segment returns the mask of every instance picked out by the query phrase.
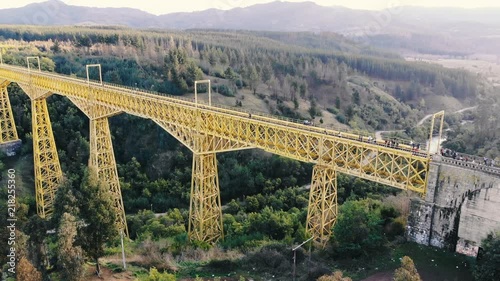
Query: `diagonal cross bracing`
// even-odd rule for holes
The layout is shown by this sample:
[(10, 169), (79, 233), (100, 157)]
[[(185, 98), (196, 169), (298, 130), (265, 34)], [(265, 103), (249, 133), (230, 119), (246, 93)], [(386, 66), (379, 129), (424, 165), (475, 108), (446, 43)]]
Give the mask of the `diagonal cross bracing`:
[[(194, 163), (209, 163), (201, 159), (218, 152), (251, 148), (257, 148), (286, 157), (301, 161), (320, 165), (324, 171), (330, 171), (330, 179), (336, 178), (336, 173), (340, 172), (403, 189), (412, 190), (423, 194), (426, 190), (430, 159), (407, 151), (364, 142), (357, 136), (290, 122), (270, 117), (260, 116), (223, 108), (190, 102), (182, 99), (157, 95), (115, 86), (89, 83), (83, 80), (45, 72), (28, 72), (26, 68), (0, 65), (0, 79), (37, 89), (42, 95), (31, 98), (43, 98), (46, 93), (56, 93), (67, 97), (74, 101), (91, 101), (94, 107), (110, 114), (122, 112), (153, 120), (191, 149), (195, 154)], [(192, 200), (196, 199), (198, 206), (207, 206), (200, 209), (192, 208), (192, 215), (199, 214), (189, 222), (194, 226), (201, 224), (206, 225), (206, 216), (197, 211), (218, 210), (217, 200), (218, 184), (205, 184), (205, 179), (210, 178), (210, 183), (217, 180), (210, 175), (214, 168), (206, 168), (205, 164), (199, 164), (199, 172), (193, 169), (193, 187), (200, 192), (194, 192)], [(37, 156), (44, 161), (55, 158), (57, 154), (50, 138), (45, 138), (45, 142), (40, 141), (39, 147), (50, 152)], [(197, 238), (216, 240), (219, 234), (214, 234), (219, 224), (212, 222), (205, 232), (199, 232)], [(37, 174), (42, 180), (58, 178), (50, 175), (59, 172), (54, 163), (54, 169), (41, 172)], [(51, 129), (38, 126), (40, 134), (51, 135)], [(325, 224), (310, 229), (320, 229), (324, 232), (331, 221), (326, 220)], [(198, 194), (206, 194), (203, 186), (210, 186), (212, 194), (208, 196)], [(316, 220), (316, 216), (311, 215), (310, 220)], [(219, 219), (215, 215), (207, 217)], [(41, 164), (35, 162), (36, 167)]]

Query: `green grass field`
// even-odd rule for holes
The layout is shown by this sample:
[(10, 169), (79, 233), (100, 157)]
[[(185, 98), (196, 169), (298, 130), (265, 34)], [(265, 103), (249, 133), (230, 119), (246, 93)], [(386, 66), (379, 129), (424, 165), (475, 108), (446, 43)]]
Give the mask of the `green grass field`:
[(400, 259), (404, 256), (409, 256), (413, 260), (422, 280), (429, 281), (473, 281), (472, 268), (474, 264), (474, 259), (469, 257), (454, 253), (441, 249), (419, 245), (415, 243), (405, 243), (396, 246), (389, 252), (373, 258), (368, 262), (364, 263), (362, 262), (357, 263), (363, 265), (353, 270), (352, 263), (350, 269), (345, 271), (345, 275), (350, 277), (354, 280), (362, 280), (377, 273), (384, 272), (393, 272), (396, 268), (400, 267)]

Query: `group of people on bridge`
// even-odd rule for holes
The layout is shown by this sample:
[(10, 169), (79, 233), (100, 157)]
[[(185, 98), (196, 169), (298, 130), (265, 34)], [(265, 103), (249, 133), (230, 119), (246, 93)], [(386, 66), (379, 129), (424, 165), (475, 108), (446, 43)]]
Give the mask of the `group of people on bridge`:
[[(477, 164), (492, 167), (496, 167), (496, 163), (494, 159), (490, 159), (486, 157), (484, 157), (481, 159), (476, 159), (472, 156), (467, 155), (463, 154), (459, 154), (455, 151), (451, 150), (452, 149), (441, 148), (440, 153), (442, 156), (452, 158), (455, 160), (463, 161), (472, 163), (473, 164)], [(477, 162), (475, 161), (478, 160)]]

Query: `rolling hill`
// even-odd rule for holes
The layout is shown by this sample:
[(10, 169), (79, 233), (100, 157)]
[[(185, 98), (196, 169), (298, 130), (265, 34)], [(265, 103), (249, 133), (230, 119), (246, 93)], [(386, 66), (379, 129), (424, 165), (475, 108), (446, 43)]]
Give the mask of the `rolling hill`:
[(289, 2), (275, 2), (228, 10), (209, 9), (204, 11), (187, 13), (175, 13), (157, 16), (140, 10), (127, 8), (97, 8), (68, 5), (58, 0), (51, 0), (46, 2), (28, 5), (21, 8), (0, 10), (0, 24), (49, 25), (111, 25), (141, 28), (182, 29), (218, 29), (298, 32), (312, 32), (316, 33), (335, 32), (370, 45), (396, 50), (403, 53), (414, 53), (458, 56), (479, 53), (500, 55), (500, 12), (500, 8), (480, 9), (401, 7), (378, 11), (356, 10), (335, 6), (330, 7), (320, 6), (312, 2), (293, 3)]

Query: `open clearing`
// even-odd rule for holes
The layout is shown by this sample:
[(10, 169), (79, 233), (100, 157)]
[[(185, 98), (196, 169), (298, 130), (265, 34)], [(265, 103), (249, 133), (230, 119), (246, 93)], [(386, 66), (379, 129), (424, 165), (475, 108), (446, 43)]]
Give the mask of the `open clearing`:
[(478, 56), (477, 59), (459, 59), (437, 58), (429, 59), (431, 58), (405, 58), (409, 61), (420, 61), (439, 64), (447, 68), (460, 69), (464, 69), (476, 74), (480, 75), (488, 79), (492, 83), (496, 86), (500, 86), (500, 60), (493, 61), (491, 60), (486, 60), (480, 56)]

